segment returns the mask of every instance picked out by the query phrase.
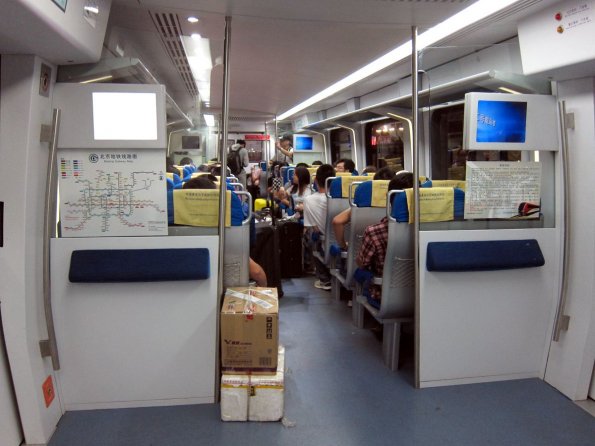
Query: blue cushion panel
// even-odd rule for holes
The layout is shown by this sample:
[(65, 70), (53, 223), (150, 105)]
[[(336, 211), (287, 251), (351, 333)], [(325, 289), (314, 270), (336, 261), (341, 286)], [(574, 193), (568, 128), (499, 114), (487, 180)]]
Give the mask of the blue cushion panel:
[(354, 198), (354, 204), (360, 207), (371, 207), (372, 191), (372, 187), (373, 181), (365, 181), (358, 185), (355, 191)]
[(175, 249), (140, 249), (118, 250), (77, 250), (72, 252), (70, 261), (69, 280), (74, 283), (136, 282), (174, 281), (189, 280), (204, 280), (210, 278), (210, 257), (208, 248), (185, 248)]
[(168, 221), (168, 225), (173, 225), (174, 223), (174, 213), (173, 194), (173, 190), (168, 189), (167, 192), (167, 203)]
[(464, 219), (464, 209), (465, 193), (462, 189), (454, 188), (454, 219)]
[(397, 192), (394, 196), (393, 200), (393, 204), (391, 212), (391, 216), (399, 222), (409, 222), (409, 217), (407, 203), (407, 197), (405, 192)]
[(485, 271), (537, 267), (545, 265), (545, 261), (537, 240), (533, 239), (520, 240), (475, 241), (457, 242), (428, 242), (426, 265), (427, 271), (448, 271), (452, 272), (461, 271)]
[(342, 181), (341, 177), (337, 177), (330, 182), (329, 193), (332, 198), (342, 198)]
[(231, 195), (231, 226), (241, 226), (244, 218), (244, 213), (242, 204), (242, 200), (236, 194), (232, 192)]

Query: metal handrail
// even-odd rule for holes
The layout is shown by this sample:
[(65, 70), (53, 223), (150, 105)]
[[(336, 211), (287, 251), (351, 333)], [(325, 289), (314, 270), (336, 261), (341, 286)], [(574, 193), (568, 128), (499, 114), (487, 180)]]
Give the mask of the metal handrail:
[(248, 204), (248, 214), (244, 220), (242, 220), (242, 226), (249, 224), (250, 221), (252, 217), (252, 196), (249, 192), (241, 190), (242, 191), (234, 191), (234, 195), (235, 194), (239, 196), (244, 196), (247, 198)]
[(50, 239), (55, 238), (56, 232), (56, 222), (57, 174), (57, 155), (56, 155), (60, 121), (61, 109), (54, 109), (52, 119), (52, 127), (49, 150), (46, 185), (45, 210), (44, 217), (43, 260), (43, 292), (44, 310), (48, 335), (47, 341), (40, 341), (40, 348), (43, 356), (51, 356), (53, 370), (60, 370), (60, 364), (53, 318), (51, 291)]
[(350, 207), (352, 206), (356, 206), (353, 200), (354, 197), (353, 188), (356, 187), (361, 184), (365, 182), (363, 181), (353, 181), (349, 186), (349, 196), (348, 198)]
[(329, 192), (330, 184), (329, 185), (330, 181), (340, 177), (332, 176), (334, 177), (328, 177), (325, 181), (325, 194), (328, 198), (332, 198)]
[(562, 155), (561, 160), (563, 169), (562, 174), (564, 209), (562, 260), (562, 274), (560, 294), (555, 321), (553, 337), (554, 342), (558, 342), (562, 331), (568, 330), (569, 322), (569, 317), (565, 315), (568, 291), (568, 275), (570, 260), (570, 238), (571, 234), (570, 219), (569, 169), (568, 150), (568, 141), (566, 115), (566, 106), (565, 101), (561, 101), (558, 105), (558, 110), (560, 115), (562, 151)]

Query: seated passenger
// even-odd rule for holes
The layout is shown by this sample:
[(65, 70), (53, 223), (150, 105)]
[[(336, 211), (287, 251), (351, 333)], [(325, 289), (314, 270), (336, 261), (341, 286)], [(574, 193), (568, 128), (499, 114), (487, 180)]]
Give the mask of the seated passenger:
[[(265, 273), (261, 266), (254, 261), (249, 257), (249, 277), (253, 280), (255, 280), (258, 286), (265, 287), (267, 286), (267, 278)], [(206, 176), (199, 176), (188, 181), (184, 183), (183, 189), (217, 189), (217, 185), (210, 179)]]
[(200, 176), (191, 179), (183, 184), (183, 189), (217, 189), (217, 186), (214, 181), (207, 176)]
[(310, 181), (310, 174), (306, 167), (297, 167), (294, 172), (291, 187), (288, 189), (282, 188), (274, 195), (280, 202), (282, 204), (288, 207), (292, 206), (291, 202), (293, 201), (293, 211), (299, 214), (297, 218), (299, 219), (303, 212), (303, 205), (304, 199), (313, 193), (309, 187)]
[(270, 166), (271, 175), (267, 181), (267, 193), (270, 194), (276, 192), (283, 186), (283, 182), (281, 172), (281, 167), (287, 166), (287, 163), (277, 161), (273, 161)]
[[(349, 208), (336, 215), (333, 219), (332, 223), (336, 241), (338, 246), (343, 250), (347, 250), (347, 244), (344, 237), (346, 225), (350, 223), (351, 213), (351, 209)], [(374, 175), (373, 180), (390, 180), (396, 175), (390, 167), (383, 167)]]
[[(372, 225), (367, 227), (364, 233), (361, 247), (356, 259), (357, 265), (361, 268), (370, 269), (375, 276), (382, 276), (388, 241), (388, 218), (384, 217), (379, 224)], [(413, 174), (405, 171), (401, 171), (391, 180), (388, 187), (388, 191), (408, 189), (413, 187)], [(379, 300), (381, 296), (381, 290), (379, 286), (375, 285), (370, 285), (370, 296), (375, 299)]]
[(251, 258), (249, 258), (249, 277), (256, 282), (257, 286), (262, 287), (267, 287), (267, 277), (265, 272), (263, 268)]
[(322, 161), (318, 160), (316, 160), (312, 162), (312, 166), (319, 166), (323, 164)]
[(348, 172), (353, 173), (355, 169), (355, 163), (350, 159), (340, 159), (336, 164), (336, 172)]
[(369, 165), (364, 169), (362, 173), (365, 175), (365, 174), (376, 173), (377, 171), (376, 167), (371, 165)]
[[(313, 234), (323, 234), (325, 226), (327, 213), (327, 202), (325, 186), (326, 184), (326, 179), (335, 176), (335, 170), (330, 164), (323, 164), (316, 171), (316, 181), (318, 188), (317, 192), (305, 198), (303, 205), (305, 234), (308, 241)], [(327, 267), (318, 259), (314, 258), (316, 273), (318, 279), (315, 283), (315, 287), (326, 290), (331, 290), (330, 273)], [(308, 247), (312, 246), (308, 242)]]

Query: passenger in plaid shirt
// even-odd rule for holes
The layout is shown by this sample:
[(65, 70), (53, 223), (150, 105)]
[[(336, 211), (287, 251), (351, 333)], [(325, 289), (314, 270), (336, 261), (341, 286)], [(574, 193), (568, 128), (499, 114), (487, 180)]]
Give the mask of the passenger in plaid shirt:
[[(359, 267), (371, 270), (375, 276), (382, 276), (388, 241), (388, 218), (384, 217), (379, 224), (372, 225), (367, 227), (364, 233), (361, 247), (356, 260)], [(388, 191), (395, 190), (401, 190), (413, 187), (413, 174), (406, 171), (401, 171), (389, 182)], [(381, 290), (379, 286), (375, 285), (370, 285), (370, 296), (375, 299), (380, 299), (381, 295)]]

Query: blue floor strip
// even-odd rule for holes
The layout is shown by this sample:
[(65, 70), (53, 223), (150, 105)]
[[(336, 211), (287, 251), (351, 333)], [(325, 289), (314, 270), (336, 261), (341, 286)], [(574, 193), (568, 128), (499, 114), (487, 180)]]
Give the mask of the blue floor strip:
[[(295, 427), (285, 427), (280, 423), (221, 423), (218, 404), (148, 408), (67, 412), (48, 446), (150, 446), (229, 445), (339, 445), (343, 446), (358, 445), (472, 446), (485, 445), (553, 445), (595, 446), (595, 419), (543, 381), (535, 379), (414, 390), (413, 385), (412, 349), (403, 345), (404, 364), (397, 374), (389, 371), (382, 363), (381, 344), (375, 332), (354, 328), (351, 323), (351, 312), (344, 302), (333, 301), (328, 292), (314, 288), (312, 277), (284, 282), (285, 295), (280, 304), (280, 338), (286, 349), (286, 375), (285, 418), (295, 423)], [(404, 336), (404, 341), (412, 343), (411, 337)]]

